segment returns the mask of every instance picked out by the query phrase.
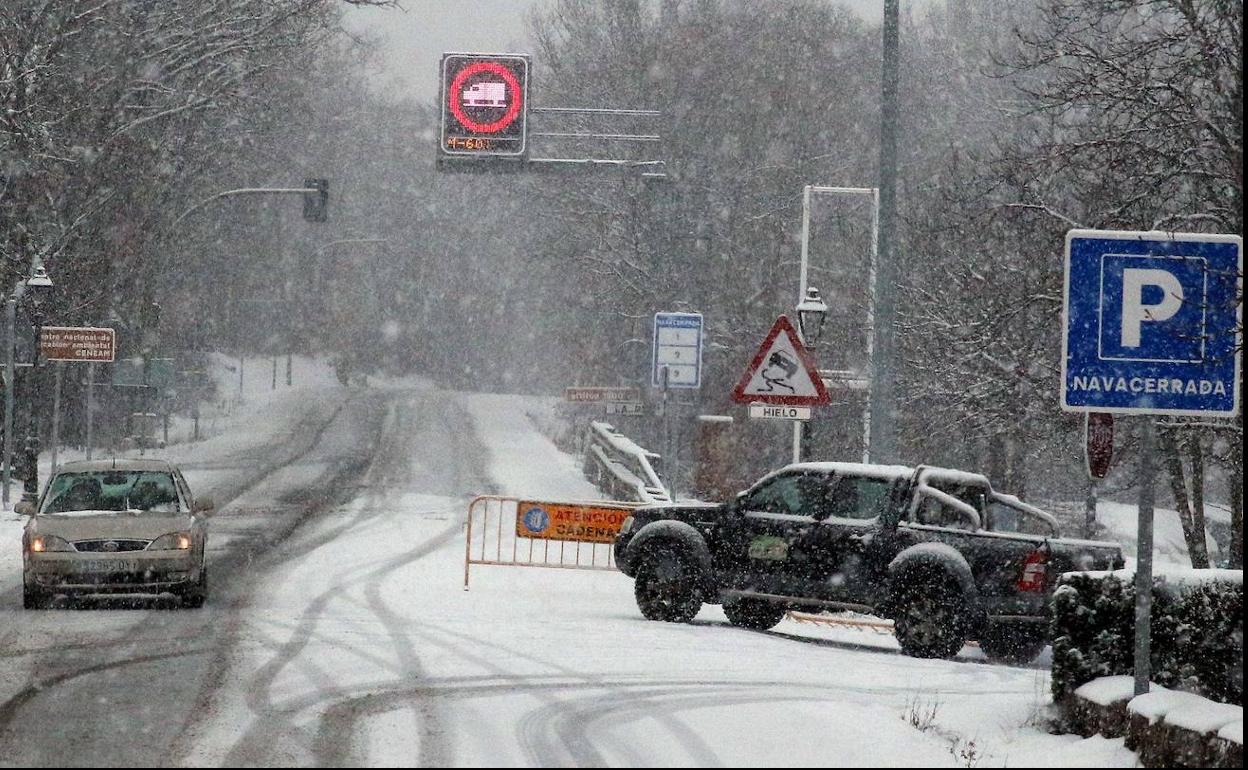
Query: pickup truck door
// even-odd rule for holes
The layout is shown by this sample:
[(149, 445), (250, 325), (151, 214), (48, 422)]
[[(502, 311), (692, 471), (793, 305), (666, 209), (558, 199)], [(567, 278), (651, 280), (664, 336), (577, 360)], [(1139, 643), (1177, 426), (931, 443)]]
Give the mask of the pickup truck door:
[(831, 489), (824, 509), (818, 515), (823, 530), (822, 545), (828, 555), (825, 561), (827, 572), (822, 575), (819, 598), (853, 604), (873, 605), (885, 578), (888, 565), (895, 555), (915, 540), (908, 532), (898, 530), (897, 524), (900, 514), (900, 498), (905, 496), (905, 480), (842, 472)]
[(824, 494), (830, 478), (826, 472), (792, 471), (773, 476), (749, 491), (734, 504), (734, 513), (725, 524), (723, 576), (726, 587), (784, 596), (811, 596), (812, 584), (818, 582), (820, 574), (825, 571), (817, 558), (823, 550), (814, 546), (822, 533), (814, 515), (815, 501)]

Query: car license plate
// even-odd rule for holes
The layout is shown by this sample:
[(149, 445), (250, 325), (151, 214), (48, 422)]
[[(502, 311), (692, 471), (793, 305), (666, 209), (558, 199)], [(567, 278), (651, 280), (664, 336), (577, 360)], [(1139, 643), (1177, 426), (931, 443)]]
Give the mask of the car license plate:
[(128, 560), (98, 559), (96, 560), (85, 560), (76, 563), (76, 569), (80, 572), (138, 572), (138, 561)]

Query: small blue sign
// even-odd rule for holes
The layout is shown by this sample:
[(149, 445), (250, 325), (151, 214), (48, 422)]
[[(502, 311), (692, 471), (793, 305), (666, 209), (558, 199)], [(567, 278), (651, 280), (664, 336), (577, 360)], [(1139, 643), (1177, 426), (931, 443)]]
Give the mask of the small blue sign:
[(652, 355), (652, 386), (658, 388), (664, 387), (664, 376), (666, 371), (666, 383), (669, 388), (699, 388), (701, 381), (703, 334), (703, 316), (696, 313), (661, 313), (655, 313)]
[(549, 524), (549, 516), (543, 508), (535, 506), (525, 511), (522, 519), (525, 527), (530, 533), (539, 534), (544, 532), (547, 528)]
[(1234, 416), (1239, 410), (1239, 289), (1242, 270), (1242, 240), (1237, 236), (1150, 232), (1074, 230), (1067, 234), (1062, 373), (1062, 407), (1067, 410), (1121, 413)]

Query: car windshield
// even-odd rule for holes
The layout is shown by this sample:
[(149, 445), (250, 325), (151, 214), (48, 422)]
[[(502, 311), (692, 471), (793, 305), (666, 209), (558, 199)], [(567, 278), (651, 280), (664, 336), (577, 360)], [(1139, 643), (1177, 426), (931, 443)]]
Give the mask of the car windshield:
[(82, 511), (142, 511), (164, 513), (184, 512), (184, 508), (177, 492), (171, 473), (155, 471), (110, 471), (59, 474), (50, 483), (40, 513), (52, 514)]

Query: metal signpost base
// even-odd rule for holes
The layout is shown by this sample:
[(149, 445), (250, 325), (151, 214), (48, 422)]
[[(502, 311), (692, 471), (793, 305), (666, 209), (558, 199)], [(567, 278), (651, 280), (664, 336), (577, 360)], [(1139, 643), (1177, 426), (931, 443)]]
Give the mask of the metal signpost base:
[(1140, 453), (1139, 467), (1137, 563), (1135, 577), (1135, 622), (1136, 626), (1134, 658), (1134, 694), (1140, 695), (1148, 692), (1151, 672), (1151, 624), (1154, 518), (1154, 467), (1155, 433), (1154, 419), (1149, 415), (1140, 419)]

